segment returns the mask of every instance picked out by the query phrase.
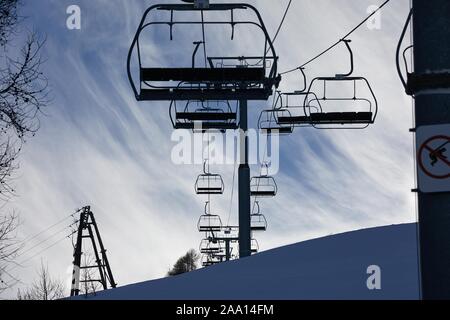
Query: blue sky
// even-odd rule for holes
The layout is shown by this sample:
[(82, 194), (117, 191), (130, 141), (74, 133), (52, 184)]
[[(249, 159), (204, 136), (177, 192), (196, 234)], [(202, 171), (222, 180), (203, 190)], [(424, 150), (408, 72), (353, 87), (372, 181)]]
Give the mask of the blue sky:
[[(26, 2), (24, 11), (28, 18), (26, 23), (47, 36), (45, 72), (51, 83), (53, 100), (41, 122), (41, 130), (25, 147), (20, 160), (20, 171), (16, 184), (18, 196), (8, 205), (20, 213), (22, 221), (21, 233), (23, 238), (35, 234), (84, 205), (91, 205), (99, 224), (116, 280), (120, 285), (162, 277), (177, 258), (190, 248), (197, 248), (201, 237), (196, 230), (197, 219), (203, 210), (204, 200), (194, 195), (193, 185), (201, 166), (177, 166), (170, 161), (171, 150), (174, 145), (167, 103), (137, 103), (127, 82), (125, 65), (128, 49), (144, 9), (155, 2), (148, 1), (99, 0), (89, 1), (40, 0)], [(391, 2), (381, 13), (381, 30), (369, 30), (365, 25), (352, 37), (355, 54), (355, 74), (367, 76), (381, 105), (377, 123), (365, 131), (328, 131), (298, 128), (293, 135), (281, 139), (281, 168), (276, 178), (280, 193), (275, 199), (262, 201), (261, 208), (269, 223), (269, 231), (257, 237), (262, 250), (321, 236), (367, 227), (416, 221), (414, 196), (410, 191), (414, 186), (413, 141), (408, 129), (412, 126), (411, 101), (404, 93), (395, 71), (395, 49), (404, 19), (409, 11), (409, 0)], [(370, 5), (377, 5), (382, 1), (326, 0), (294, 0), (286, 21), (276, 43), (281, 71), (295, 67), (324, 49), (361, 21)], [(32, 282), (41, 257), (53, 274), (65, 281), (71, 277), (72, 245), (67, 239), (13, 271), (23, 282), (20, 287)], [(307, 69), (309, 76), (332, 75), (348, 68), (346, 48), (339, 47), (314, 62)], [(214, 207), (224, 220), (237, 221), (236, 196), (230, 209), (232, 166), (217, 166), (225, 178), (226, 194), (214, 201)], [(288, 1), (259, 0), (249, 2), (260, 9), (270, 34), (274, 34)], [(66, 28), (66, 8), (74, 3), (81, 7), (82, 30), (72, 32)], [(294, 73), (283, 78), (281, 89), (289, 91), (299, 86), (298, 74)], [(252, 127), (266, 103), (253, 103), (251, 107)], [(168, 59), (160, 50), (157, 36), (148, 46), (154, 53)], [(235, 43), (235, 50), (244, 50), (253, 43)]]

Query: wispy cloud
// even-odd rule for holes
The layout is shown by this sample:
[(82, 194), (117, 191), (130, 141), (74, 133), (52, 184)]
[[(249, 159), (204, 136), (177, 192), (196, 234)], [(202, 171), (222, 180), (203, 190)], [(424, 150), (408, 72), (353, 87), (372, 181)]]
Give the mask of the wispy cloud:
[[(21, 160), (21, 176), (17, 183), (18, 197), (12, 205), (20, 211), (24, 224), (22, 230), (25, 235), (34, 234), (81, 206), (88, 204), (93, 206), (117, 281), (124, 284), (163, 276), (175, 259), (191, 247), (196, 247), (201, 237), (196, 231), (197, 219), (203, 211), (202, 199), (194, 195), (193, 186), (196, 176), (202, 169), (198, 166), (176, 166), (169, 161), (173, 144), (167, 103), (136, 103), (126, 78), (125, 65), (128, 48), (144, 8), (142, 1), (79, 1), (84, 25), (81, 31), (70, 31), (65, 28), (65, 10), (71, 1), (45, 0), (27, 3), (26, 12), (30, 17), (29, 22), (48, 35), (46, 72), (51, 80), (55, 99), (42, 122), (42, 128), (37, 137), (27, 144)], [(377, 124), (364, 131), (321, 131), (310, 129), (297, 129), (294, 135), (282, 139), (281, 170), (277, 177), (280, 192), (275, 199), (261, 201), (261, 207), (269, 222), (269, 232), (258, 236), (261, 248), (265, 249), (314, 237), (365, 227), (414, 221), (414, 197), (409, 191), (413, 185), (412, 140), (408, 130), (411, 124), (410, 101), (405, 96), (395, 73), (394, 60), (395, 47), (402, 20), (407, 13), (409, 1), (403, 0), (391, 3), (382, 13), (382, 30), (370, 31), (364, 27), (352, 37), (355, 54), (355, 73), (367, 76), (372, 83), (380, 103), (380, 112)], [(285, 70), (300, 64), (335, 41), (365, 16), (367, 7), (376, 1), (295, 1), (276, 44), (280, 58), (280, 69)], [(348, 58), (344, 49), (339, 47), (307, 68), (309, 76), (334, 74), (346, 69)], [(68, 240), (43, 254), (53, 272), (65, 278), (72, 261), (72, 247)], [(269, 29), (274, 32), (281, 18), (286, 1), (251, 1), (260, 8)], [(226, 194), (214, 201), (214, 208), (227, 220), (231, 192), (232, 166), (221, 166), (216, 168), (225, 176)], [(40, 264), (38, 259), (17, 270), (19, 277), (28, 283), (35, 275), (33, 268)], [(284, 78), (281, 89), (292, 90), (300, 85), (298, 75), (294, 73)], [(253, 126), (262, 107), (267, 107), (267, 103), (251, 104)], [(236, 43), (235, 49), (251, 48), (254, 40), (247, 35), (243, 43)], [(236, 191), (230, 222), (237, 222)], [(148, 47), (166, 60), (156, 41)]]

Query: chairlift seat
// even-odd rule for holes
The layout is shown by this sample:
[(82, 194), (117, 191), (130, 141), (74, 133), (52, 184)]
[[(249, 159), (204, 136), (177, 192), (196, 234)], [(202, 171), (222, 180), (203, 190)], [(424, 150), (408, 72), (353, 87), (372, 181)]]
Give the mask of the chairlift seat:
[(166, 89), (141, 89), (140, 93), (135, 96), (138, 101), (178, 101), (201, 100), (240, 100), (244, 99), (249, 100), (267, 100), (272, 93), (272, 88), (249, 88), (245, 89), (219, 88), (213, 87), (206, 88), (188, 88)]
[(236, 120), (237, 116), (236, 117), (236, 113), (214, 112), (178, 112), (180, 113), (176, 113), (176, 117), (179, 121), (181, 119), (189, 121), (223, 121)]
[(231, 83), (240, 82), (264, 82), (265, 78), (265, 68), (141, 68), (141, 81), (172, 81), (195, 82), (203, 83), (206, 82), (218, 82), (222, 83), (227, 82)]
[(209, 225), (201, 225), (198, 228), (200, 233), (201, 232), (216, 232), (221, 230), (221, 226)]
[(267, 229), (267, 227), (265, 226), (251, 226), (251, 230), (254, 231), (266, 231)]
[(203, 187), (205, 188), (200, 187), (195, 191), (197, 191), (196, 193), (200, 195), (207, 194), (222, 194), (223, 192), (223, 188), (213, 188)]
[(269, 190), (271, 191), (252, 190), (251, 192), (251, 196), (260, 197), (272, 197), (276, 196), (276, 191)]
[(372, 123), (372, 116), (373, 116), (372, 112), (330, 112), (328, 113), (311, 113), (310, 118), (311, 123), (318, 124), (331, 124), (340, 123), (344, 124), (349, 123)]
[(307, 116), (293, 116), (281, 117), (282, 116), (278, 117), (278, 123), (281, 124), (305, 124), (310, 123), (310, 118)]
[(238, 129), (238, 125), (235, 123), (226, 123), (204, 122), (199, 122), (197, 123), (193, 122), (189, 122), (191, 123), (176, 123), (174, 126), (175, 129), (182, 129), (193, 130), (197, 129), (204, 130), (234, 130)]
[(213, 254), (221, 252), (221, 248), (201, 248), (200, 252), (203, 254)]
[(291, 127), (276, 127), (272, 128), (265, 128), (261, 129), (262, 133), (266, 135), (270, 135), (275, 133), (284, 134), (289, 134), (293, 133), (293, 128)]

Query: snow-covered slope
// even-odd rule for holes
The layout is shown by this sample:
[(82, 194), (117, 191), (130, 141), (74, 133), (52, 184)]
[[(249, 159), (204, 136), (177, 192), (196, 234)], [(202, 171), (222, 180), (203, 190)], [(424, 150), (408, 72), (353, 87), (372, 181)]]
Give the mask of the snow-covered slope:
[[(419, 299), (419, 285), (416, 232), (416, 224), (403, 224), (362, 230), (311, 240), (260, 253), (251, 257), (218, 265), (175, 277), (144, 282), (98, 293), (93, 299), (173, 299), (177, 300), (218, 299), (263, 299)], [(368, 278), (367, 267), (375, 264), (381, 268), (381, 290), (369, 290), (366, 283)]]

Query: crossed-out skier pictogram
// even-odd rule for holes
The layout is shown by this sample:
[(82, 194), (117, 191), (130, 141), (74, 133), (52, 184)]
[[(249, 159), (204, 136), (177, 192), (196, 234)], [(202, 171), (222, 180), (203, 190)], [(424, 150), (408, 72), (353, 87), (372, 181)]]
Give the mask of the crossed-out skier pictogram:
[(437, 135), (430, 138), (423, 143), (420, 147), (418, 153), (418, 161), (420, 169), (428, 176), (432, 178), (439, 179), (445, 179), (450, 178), (450, 158), (446, 154), (450, 148), (450, 136), (441, 135)]

